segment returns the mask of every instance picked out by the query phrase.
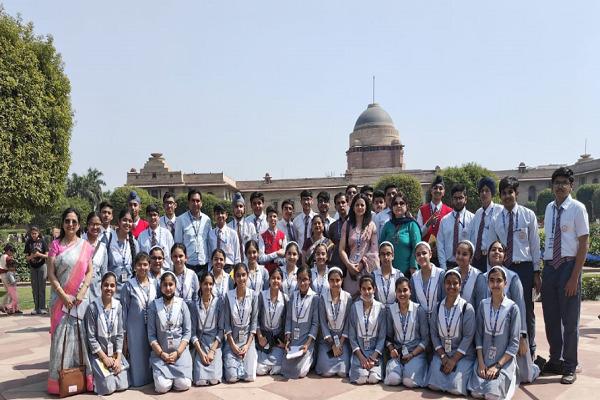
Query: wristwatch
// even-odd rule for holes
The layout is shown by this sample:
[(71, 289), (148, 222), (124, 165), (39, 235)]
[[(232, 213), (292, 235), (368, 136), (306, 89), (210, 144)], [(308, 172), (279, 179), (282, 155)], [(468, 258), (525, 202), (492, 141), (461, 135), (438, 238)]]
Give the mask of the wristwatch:
[(498, 361), (495, 365), (496, 368), (500, 370), (501, 368), (502, 370), (502, 366)]
[(527, 333), (522, 333), (520, 334), (521, 338), (527, 338)]

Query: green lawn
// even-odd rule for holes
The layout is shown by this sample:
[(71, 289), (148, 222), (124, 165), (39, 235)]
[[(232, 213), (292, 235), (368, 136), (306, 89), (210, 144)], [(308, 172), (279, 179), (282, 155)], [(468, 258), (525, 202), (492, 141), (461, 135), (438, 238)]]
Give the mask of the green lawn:
[[(34, 304), (33, 299), (31, 287), (18, 287), (17, 289), (18, 301), (20, 309), (24, 311), (30, 310), (34, 308)], [(46, 300), (47, 305), (50, 299), (50, 289), (48, 286), (46, 289)], [(6, 292), (3, 287), (0, 290), (0, 297), (4, 296)], [(48, 307), (46, 304), (46, 308)]]

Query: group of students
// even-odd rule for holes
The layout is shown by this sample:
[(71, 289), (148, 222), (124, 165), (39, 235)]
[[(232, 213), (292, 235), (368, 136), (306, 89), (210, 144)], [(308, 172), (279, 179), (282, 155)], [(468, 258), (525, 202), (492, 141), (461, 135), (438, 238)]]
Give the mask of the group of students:
[[(432, 186), (432, 202), (421, 207), (416, 220), (409, 215), (407, 198), (395, 188), (385, 188), (386, 208), (372, 217), (370, 197), (365, 193), (356, 193), (347, 207), (348, 193), (335, 195), (337, 220), (310, 211), (313, 194), (302, 192), (303, 213), (292, 220), (288, 202), (282, 204), (283, 219), (278, 220), (276, 210), (268, 207), (266, 215), (244, 216), (244, 198), (236, 193), (233, 203), (234, 218), (227, 227), (225, 210), (215, 208), (216, 227), (200, 210), (202, 203), (199, 191), (188, 194), (188, 211), (175, 219), (168, 215), (159, 218), (158, 208), (146, 208), (150, 221), (144, 229), (138, 229), (141, 220), (133, 208), (120, 213), (117, 230), (104, 227), (106, 209), (87, 218), (97, 248), (104, 246), (104, 255), (97, 261), (98, 249), (94, 251), (90, 303), (84, 318), (95, 390), (101, 395), (154, 382), (156, 391), (185, 390), (191, 386), (254, 380), (256, 375), (279, 374), (291, 379), (303, 377), (313, 368), (321, 376), (348, 376), (351, 382), (424, 387), (462, 395), (491, 398), (510, 398), (519, 382), (533, 382), (541, 370), (532, 360), (535, 348), (529, 330), (528, 290), (519, 272), (511, 269), (522, 252), (506, 232), (515, 232), (521, 242), (523, 212), (516, 210), (516, 229), (510, 212), (504, 236), (490, 234), (505, 209), (484, 204), (473, 240), (468, 240), (470, 221), (466, 221), (466, 192), (459, 187), (452, 188), (453, 211), (442, 217), (443, 182), (437, 179)], [(571, 247), (566, 237), (570, 232), (584, 245), (587, 217), (567, 190), (573, 175), (561, 170), (555, 172), (557, 202), (563, 188), (562, 206), (572, 205), (558, 221), (550, 216), (549, 230), (562, 232), (562, 253), (555, 262), (556, 235), (550, 236), (549, 266), (564, 280), (578, 278), (579, 247)], [(560, 311), (553, 316), (562, 337), (551, 342), (551, 356), (544, 371), (575, 375), (577, 344), (573, 343), (571, 319), (563, 312), (580, 311), (571, 300), (581, 300), (578, 287), (575, 292), (552, 293)], [(437, 253), (420, 237), (437, 236)], [(480, 193), (496, 191), (486, 178), (479, 186)], [(503, 203), (507, 184), (499, 184)], [(555, 336), (557, 331), (547, 323), (546, 331)], [(250, 202), (265, 201), (254, 193)], [(133, 192), (131, 198), (139, 207), (139, 198)], [(449, 224), (453, 235), (443, 237)], [(513, 198), (515, 185), (508, 181)], [(436, 256), (443, 269), (432, 262)], [(565, 252), (577, 252), (577, 259)]]

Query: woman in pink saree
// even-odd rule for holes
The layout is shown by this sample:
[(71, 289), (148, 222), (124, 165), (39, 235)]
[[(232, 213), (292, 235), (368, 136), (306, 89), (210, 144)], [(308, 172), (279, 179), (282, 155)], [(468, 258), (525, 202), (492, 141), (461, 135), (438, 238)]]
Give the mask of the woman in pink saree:
[[(92, 259), (94, 249), (87, 241), (80, 238), (80, 215), (74, 208), (68, 208), (63, 212), (61, 220), (61, 232), (59, 238), (52, 242), (49, 250), (48, 267), (48, 278), (52, 287), (50, 307), (51, 327), (50, 326), (51, 342), (48, 384), (48, 393), (53, 394), (59, 394), (58, 378), (60, 369), (77, 367), (79, 362), (79, 348), (77, 338), (77, 320), (80, 316), (80, 335), (84, 349), (83, 360), (86, 365), (87, 391), (93, 391), (93, 380), (87, 350), (84, 325), (82, 319), (85, 313), (87, 293), (92, 277), (93, 270)], [(61, 356), (64, 351), (64, 366), (61, 367)], [(78, 317), (74, 316), (73, 307), (77, 312)], [(67, 341), (63, 342), (66, 333)], [(71, 309), (71, 316), (67, 313)]]

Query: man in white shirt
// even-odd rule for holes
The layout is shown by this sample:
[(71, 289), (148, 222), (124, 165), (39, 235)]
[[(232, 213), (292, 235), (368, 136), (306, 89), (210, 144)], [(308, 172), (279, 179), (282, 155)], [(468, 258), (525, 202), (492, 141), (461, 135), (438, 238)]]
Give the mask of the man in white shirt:
[(233, 216), (232, 220), (227, 225), (237, 233), (240, 250), (240, 258), (242, 262), (245, 262), (245, 247), (247, 242), (253, 239), (256, 240), (257, 234), (254, 225), (246, 220), (244, 217), (245, 213), (245, 200), (242, 194), (237, 191), (233, 196), (232, 202)]
[(197, 190), (193, 189), (188, 192), (188, 212), (178, 216), (175, 226), (175, 242), (184, 244), (186, 248), (187, 258), (186, 266), (194, 271), (199, 275), (203, 272), (208, 270), (208, 258), (209, 260), (207, 240), (209, 232), (211, 228), (211, 222), (209, 217), (205, 214), (201, 212), (202, 202), (202, 194)]
[(295, 201), (291, 199), (287, 199), (282, 202), (282, 218), (278, 221), (277, 225), (277, 229), (278, 229), (285, 233), (287, 242), (297, 241), (295, 230), (293, 223), (293, 217), (295, 205)]
[(169, 230), (173, 236), (175, 232), (175, 226), (176, 218), (175, 211), (177, 207), (176, 200), (174, 194), (170, 192), (166, 192), (163, 196), (163, 208), (166, 214), (161, 217), (159, 222), (160, 226)]
[(502, 211), (502, 206), (493, 202), (492, 199), (496, 192), (496, 182), (490, 177), (484, 177), (479, 181), (477, 186), (480, 199), (482, 206), (476, 212), (472, 221), (469, 235), (469, 239), (474, 246), (475, 250), (474, 256), (471, 264), (483, 272), (487, 272), (487, 250), (491, 242), (488, 237), (489, 230), (492, 219), (495, 214)]
[(562, 166), (552, 174), (552, 189), (556, 199), (546, 207), (544, 222), (545, 234), (544, 264), (542, 286), (542, 303), (546, 334), (550, 349), (550, 358), (544, 368), (543, 373), (562, 374), (561, 384), (573, 384), (576, 379), (575, 371), (578, 364), (578, 347), (581, 294), (581, 273), (588, 249), (589, 231), (589, 224), (587, 211), (584, 205), (571, 197), (573, 185), (573, 170)]
[(100, 240), (107, 244), (109, 243), (111, 235), (115, 232), (111, 225), (113, 218), (113, 207), (111, 203), (107, 201), (104, 201), (99, 204), (101, 222), (102, 226), (101, 229)]
[(322, 191), (317, 194), (317, 207), (319, 211), (319, 214), (323, 220), (324, 226), (324, 235), (328, 238), (328, 232), (330, 224), (336, 220), (329, 216), (330, 202), (330, 196), (328, 192)]
[(208, 238), (208, 243), (209, 265), (212, 269), (212, 253), (217, 249), (223, 250), (225, 254), (225, 262), (224, 271), (229, 274), (233, 268), (234, 264), (241, 262), (240, 251), (240, 247), (238, 239), (237, 232), (226, 225), (227, 215), (226, 209), (220, 204), (216, 204), (213, 208), (213, 213), (215, 220), (215, 227), (209, 231)]
[(150, 250), (154, 247), (158, 246), (164, 251), (164, 269), (168, 270), (172, 270), (172, 262), (170, 256), (171, 249), (174, 243), (174, 240), (169, 230), (159, 225), (159, 208), (155, 205), (148, 205), (146, 208), (146, 214), (149, 224), (148, 228), (141, 232), (138, 238), (138, 242), (140, 250), (150, 254)]
[(377, 233), (379, 238), (381, 238), (381, 233), (386, 222), (390, 220), (392, 212), (391, 209), (391, 204), (392, 200), (398, 191), (397, 187), (394, 183), (390, 183), (385, 186), (384, 190), (386, 206), (384, 209), (373, 217), (373, 221), (377, 228)]
[(539, 293), (541, 288), (540, 267), (540, 242), (537, 218), (533, 211), (517, 204), (519, 181), (514, 177), (506, 177), (501, 179), (499, 185), (500, 196), (504, 207), (502, 211), (497, 213), (492, 220), (489, 235), (490, 240), (499, 240), (505, 247), (505, 267), (517, 273), (522, 283), (526, 310), (527, 336), (529, 340), (530, 351), (533, 359), (535, 354), (535, 317), (532, 293), (533, 287)]
[(312, 192), (308, 190), (303, 190), (300, 195), (301, 198), (302, 212), (294, 218), (294, 226), (298, 245), (301, 250), (304, 244), (305, 240), (311, 236), (311, 227), (312, 217), (316, 214), (311, 208), (313, 200)]
[(473, 214), (466, 209), (467, 197), (467, 193), (465, 185), (461, 184), (455, 184), (451, 190), (453, 211), (442, 218), (437, 238), (437, 247), (439, 267), (445, 270), (453, 269), (457, 266), (455, 259), (456, 250), (459, 242), (469, 238), (469, 231), (471, 222), (473, 218)]
[(256, 191), (251, 194), (250, 198), (250, 202), (253, 214), (246, 217), (246, 221), (250, 223), (254, 226), (256, 233), (255, 237), (253, 239), (258, 242), (260, 234), (262, 234), (268, 227), (265, 213), (263, 212), (264, 204), (264, 195), (260, 192)]

